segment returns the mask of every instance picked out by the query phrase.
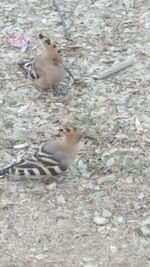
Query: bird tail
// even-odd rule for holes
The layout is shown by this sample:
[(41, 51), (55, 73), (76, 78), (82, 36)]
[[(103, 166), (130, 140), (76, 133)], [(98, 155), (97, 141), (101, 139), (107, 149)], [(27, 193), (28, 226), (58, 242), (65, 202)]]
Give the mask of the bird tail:
[(23, 160), (19, 163), (7, 166), (4, 168), (0, 170), (0, 176), (6, 175), (8, 174), (12, 174), (16, 176), (39, 176), (48, 175), (52, 177), (53, 176), (57, 176), (62, 173), (63, 169), (62, 171), (61, 166), (59, 166), (54, 163), (49, 162), (49, 160), (47, 159), (42, 158), (38, 160), (33, 156), (33, 158), (30, 158), (26, 160)]
[(0, 170), (0, 176), (3, 176), (7, 174), (15, 174), (15, 167), (19, 164), (13, 164), (9, 165), (1, 169)]

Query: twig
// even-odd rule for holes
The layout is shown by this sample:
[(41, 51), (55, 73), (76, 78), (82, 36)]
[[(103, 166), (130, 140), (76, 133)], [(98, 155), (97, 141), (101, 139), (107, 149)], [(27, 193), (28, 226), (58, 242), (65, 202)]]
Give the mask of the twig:
[[(65, 38), (68, 39), (69, 39), (71, 34), (69, 33), (71, 32), (69, 32), (63, 17), (62, 15), (59, 7), (56, 0), (52, 0), (52, 3), (55, 8), (57, 11), (60, 17), (63, 28)], [(51, 0), (48, 1), (51, 2)]]
[(104, 79), (114, 74), (115, 73), (116, 73), (132, 65), (136, 62), (136, 60), (134, 56), (131, 57), (124, 61), (119, 63), (115, 64), (107, 70), (106, 70), (100, 75), (100, 79)]
[(74, 82), (76, 82), (76, 81), (73, 75), (67, 67), (63, 64), (64, 69), (68, 72), (69, 76), (71, 77)]

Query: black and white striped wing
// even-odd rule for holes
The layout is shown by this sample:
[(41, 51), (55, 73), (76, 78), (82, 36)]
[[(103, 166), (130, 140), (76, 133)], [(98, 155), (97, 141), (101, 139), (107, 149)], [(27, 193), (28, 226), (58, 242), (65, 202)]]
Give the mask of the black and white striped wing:
[(11, 174), (12, 174), (19, 176), (23, 176), (21, 175), (28, 176), (38, 176), (45, 175), (56, 176), (67, 170), (69, 166), (69, 158), (68, 154), (62, 152), (58, 143), (54, 143), (48, 142), (48, 143), (44, 145), (37, 151), (34, 154), (31, 158), (27, 158), (26, 160), (22, 160), (21, 162), (7, 167), (0, 171), (0, 175)]

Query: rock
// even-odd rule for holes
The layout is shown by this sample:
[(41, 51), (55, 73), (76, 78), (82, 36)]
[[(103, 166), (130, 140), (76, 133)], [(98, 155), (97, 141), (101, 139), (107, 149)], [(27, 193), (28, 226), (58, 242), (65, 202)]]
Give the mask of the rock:
[(87, 267), (97, 267), (96, 261), (95, 258), (89, 257), (84, 257), (83, 259), (83, 263), (84, 265), (82, 266)]
[(118, 222), (119, 223), (123, 223), (124, 219), (124, 218), (120, 216), (120, 218), (119, 216), (117, 220)]
[(15, 144), (14, 149), (18, 150), (26, 148), (30, 145), (26, 143), (23, 143), (21, 144), (16, 145)]
[(148, 218), (142, 221), (142, 225), (147, 226), (148, 224), (150, 229), (150, 218)]
[(143, 226), (140, 228), (143, 235), (143, 236), (147, 237), (150, 236), (150, 230), (147, 226)]
[(130, 184), (131, 183), (133, 182), (133, 179), (130, 175), (128, 178), (127, 176), (126, 182)]
[(148, 237), (150, 237), (150, 218), (148, 218), (142, 221), (142, 225), (140, 229), (143, 236)]
[(57, 202), (60, 204), (65, 204), (66, 202), (63, 195), (59, 195), (58, 197), (57, 195)]
[(43, 18), (42, 21), (43, 24), (47, 23), (47, 19)]
[(109, 174), (111, 175), (107, 175), (99, 178), (98, 180), (98, 184), (101, 184), (107, 182), (111, 182), (115, 180), (116, 178), (114, 174)]
[(103, 210), (102, 216), (106, 218), (108, 218), (112, 216), (112, 214), (109, 210), (105, 209), (106, 210)]
[(46, 188), (46, 189), (50, 190), (54, 190), (56, 188), (57, 184), (58, 183), (54, 182), (45, 186)]
[(110, 168), (115, 164), (115, 160), (112, 156), (112, 158), (108, 159), (106, 163), (106, 166)]
[(98, 225), (102, 225), (102, 226), (108, 223), (110, 221), (108, 219), (103, 217), (97, 216), (96, 216), (93, 218), (93, 222)]
[(38, 254), (40, 255), (36, 255), (35, 258), (38, 260), (42, 260), (46, 257), (45, 256), (44, 254)]
[(138, 195), (138, 199), (143, 199), (144, 197), (144, 193), (143, 192)]
[(110, 249), (112, 253), (115, 253), (117, 250), (116, 246), (112, 245), (110, 245)]

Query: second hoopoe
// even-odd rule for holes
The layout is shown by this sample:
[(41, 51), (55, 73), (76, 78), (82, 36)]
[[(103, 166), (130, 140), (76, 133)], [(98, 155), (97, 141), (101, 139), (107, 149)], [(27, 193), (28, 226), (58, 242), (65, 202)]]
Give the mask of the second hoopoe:
[(0, 170), (0, 176), (8, 174), (12, 174), (16, 176), (41, 176), (46, 175), (50, 177), (54, 177), (59, 175), (68, 169), (75, 158), (78, 152), (78, 144), (80, 140), (83, 135), (83, 130), (79, 128), (66, 128), (61, 140), (60, 141), (48, 141), (37, 150), (33, 155), (33, 156), (22, 160), (21, 162), (10, 165)]
[(21, 63), (19, 63), (19, 65), (24, 72), (26, 77), (30, 77), (33, 80), (35, 80), (38, 86), (44, 89), (47, 89), (51, 87), (53, 89), (54, 95), (57, 95), (57, 86), (60, 82), (64, 80), (65, 76), (65, 72), (67, 71), (74, 81), (75, 81), (74, 77), (68, 69), (63, 63), (63, 56), (60, 50), (57, 49), (56, 45), (52, 44), (48, 38), (41, 34), (39, 34), (39, 38), (41, 39), (43, 47), (44, 47), (43, 51), (40, 55), (29, 61)]

